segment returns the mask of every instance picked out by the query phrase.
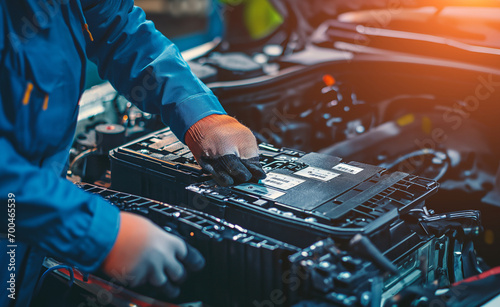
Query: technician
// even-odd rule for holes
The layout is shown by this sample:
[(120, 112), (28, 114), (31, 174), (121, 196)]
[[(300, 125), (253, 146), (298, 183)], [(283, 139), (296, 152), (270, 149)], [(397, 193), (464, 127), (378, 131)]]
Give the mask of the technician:
[[(122, 94), (146, 112), (159, 114), (180, 140), (184, 140), (202, 166), (224, 185), (265, 177), (258, 161), (258, 149), (252, 132), (226, 113), (215, 96), (190, 70), (177, 48), (145, 19), (145, 13), (130, 0), (8, 0), (0, 2), (0, 196), (2, 212), (0, 250), (0, 306), (28, 306), (45, 255), (51, 255), (88, 273), (100, 269), (125, 285), (134, 286), (146, 283), (162, 288), (173, 297), (179, 293), (177, 284), (185, 278), (186, 270), (202, 268), (204, 261), (197, 251), (189, 247), (179, 238), (165, 232), (144, 218), (128, 213), (121, 213), (102, 198), (86, 193), (65, 179), (65, 167), (77, 120), (79, 99), (84, 89), (86, 58), (96, 63), (101, 77), (109, 81)], [(8, 297), (7, 286), (13, 272), (15, 280), (15, 299)], [(8, 265), (11, 260), (8, 245), (16, 244), (13, 270)], [(7, 221), (7, 211), (14, 204), (14, 220)], [(7, 230), (15, 235), (14, 241), (7, 241)]]

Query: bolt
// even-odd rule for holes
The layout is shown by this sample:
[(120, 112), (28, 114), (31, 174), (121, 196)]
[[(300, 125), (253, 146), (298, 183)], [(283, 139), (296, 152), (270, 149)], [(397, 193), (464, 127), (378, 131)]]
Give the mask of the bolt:
[(330, 263), (326, 261), (321, 261), (323, 262), (320, 262), (319, 266), (323, 268), (328, 268), (330, 267)]
[(349, 279), (352, 275), (351, 273), (347, 272), (342, 272), (338, 275), (338, 279)]
[(351, 261), (352, 259), (352, 257), (350, 256), (346, 256), (342, 257), (342, 259), (343, 262)]

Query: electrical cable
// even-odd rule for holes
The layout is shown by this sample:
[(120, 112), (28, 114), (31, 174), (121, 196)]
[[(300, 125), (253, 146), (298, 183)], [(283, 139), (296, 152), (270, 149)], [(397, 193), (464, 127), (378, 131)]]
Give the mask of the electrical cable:
[(70, 279), (69, 280), (68, 285), (70, 288), (73, 284), (75, 279), (73, 269), (71, 266), (67, 265), (57, 265), (47, 269), (42, 275), (38, 281), (34, 293), (33, 297), (36, 297), (41, 289), (41, 288), (46, 277), (52, 272), (56, 270), (63, 269), (67, 269), (70, 275)]
[(93, 152), (97, 151), (97, 148), (92, 148), (84, 151), (77, 155), (70, 164), (68, 169), (72, 172), (73, 172), (74, 167), (78, 165), (81, 161), (82, 160), (93, 153)]
[(436, 157), (439, 155), (443, 155), (446, 157), (443, 160), (444, 164), (441, 168), (438, 174), (431, 179), (438, 181), (445, 175), (448, 170), (450, 165), (451, 165), (449, 156), (444, 152), (431, 149), (421, 149), (411, 152), (400, 157), (391, 163), (385, 163), (378, 165), (389, 170), (394, 169), (398, 165), (405, 161), (415, 157), (422, 156), (432, 155)]

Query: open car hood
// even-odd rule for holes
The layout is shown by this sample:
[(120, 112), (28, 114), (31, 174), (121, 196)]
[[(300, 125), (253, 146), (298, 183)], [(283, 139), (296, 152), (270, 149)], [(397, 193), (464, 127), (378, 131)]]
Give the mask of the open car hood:
[(500, 32), (500, 2), (496, 0), (445, 0), (441, 1), (419, 0), (362, 0), (352, 1), (330, 0), (270, 0), (284, 19), (282, 27), (289, 36), (294, 38), (299, 46), (314, 44), (329, 48), (339, 48), (338, 42), (352, 44), (355, 48), (348, 51), (365, 52), (371, 48), (428, 56), (490, 66), (499, 62), (500, 44), (497, 39)]

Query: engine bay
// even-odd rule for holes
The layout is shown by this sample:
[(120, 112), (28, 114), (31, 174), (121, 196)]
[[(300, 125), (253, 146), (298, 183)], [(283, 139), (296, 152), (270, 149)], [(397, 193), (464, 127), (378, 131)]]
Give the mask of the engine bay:
[[(267, 306), (300, 304), (301, 300), (323, 301), (334, 306), (379, 306), (413, 285), (445, 287), (500, 264), (500, 227), (496, 219), (500, 214), (500, 120), (500, 67), (498, 48), (472, 49), (445, 41), (424, 39), (416, 35), (395, 36), (390, 33), (368, 31), (368, 27), (335, 20), (315, 24), (299, 13), (294, 5), (287, 4), (286, 24), (264, 39), (250, 42), (240, 39), (233, 33), (185, 52), (184, 56), (192, 70), (218, 97), (226, 111), (251, 129), (260, 145), (260, 161), (269, 176), (264, 181), (225, 188), (217, 186), (199, 167), (187, 147), (162, 125), (158, 116), (142, 112), (106, 83), (89, 88), (81, 98), (78, 128), (71, 153), (68, 177), (93, 193), (102, 193), (123, 210), (137, 210), (158, 223), (173, 229), (213, 258), (212, 273), (202, 276), (191, 299), (199, 299), (213, 306)], [(293, 289), (293, 282), (283, 289), (279, 275), (288, 270), (300, 281), (300, 272), (307, 271), (307, 281)], [(288, 300), (284, 303), (266, 303), (273, 289), (279, 289)], [(131, 195), (157, 201), (143, 212), (139, 200), (123, 203)], [(200, 228), (184, 221), (184, 215), (195, 215)], [(202, 283), (215, 285), (213, 294), (202, 287)], [(196, 241), (197, 231), (210, 238)], [(371, 241), (357, 246), (354, 238)], [(247, 259), (245, 263), (231, 263), (234, 258)], [(155, 293), (143, 291), (141, 295), (154, 297)], [(226, 228), (232, 230), (230, 234), (218, 233)], [(306, 19), (308, 27), (297, 27)], [(279, 247), (262, 248), (263, 243)], [(225, 244), (225, 249), (209, 244)], [(210, 279), (221, 272), (218, 280)], [(224, 261), (231, 262), (225, 269)]]

